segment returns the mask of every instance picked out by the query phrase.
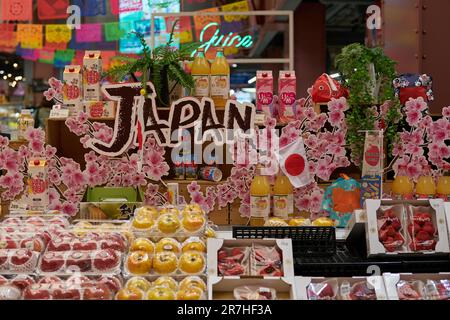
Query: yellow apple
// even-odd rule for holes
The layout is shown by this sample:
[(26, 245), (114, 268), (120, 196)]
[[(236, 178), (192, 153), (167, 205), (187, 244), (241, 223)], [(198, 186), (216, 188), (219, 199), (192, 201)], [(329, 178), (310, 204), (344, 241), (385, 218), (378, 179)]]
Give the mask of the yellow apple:
[(172, 277), (164, 276), (160, 276), (162, 277), (158, 277), (153, 283), (153, 286), (166, 286), (170, 288), (172, 290), (176, 291), (178, 287), (178, 283)]
[(165, 286), (155, 286), (148, 291), (146, 297), (147, 300), (175, 300), (175, 292), (169, 288)]
[(181, 281), (179, 285), (180, 290), (184, 290), (191, 287), (195, 287), (199, 288), (203, 291), (206, 291), (207, 288), (205, 283), (200, 277), (196, 276), (188, 276)]
[(155, 254), (153, 262), (153, 267), (155, 272), (159, 274), (169, 274), (175, 272), (177, 268), (178, 262), (178, 260), (176, 254), (172, 252), (160, 252)]
[(201, 214), (196, 214), (192, 213), (184, 216), (182, 220), (182, 224), (185, 229), (190, 232), (195, 232), (201, 229), (204, 225), (206, 221), (205, 217)]
[(163, 238), (157, 242), (155, 249), (156, 252), (163, 252), (168, 251), (176, 253), (180, 253), (180, 245), (178, 241), (173, 238)]
[(202, 298), (203, 292), (200, 288), (196, 287), (190, 287), (181, 290), (177, 292), (177, 300), (199, 300)]
[(190, 237), (192, 238), (188, 238), (182, 245), (182, 252), (195, 251), (202, 252), (206, 252), (206, 247), (203, 241), (201, 240), (197, 237)]
[(321, 227), (330, 226), (334, 226), (335, 224), (333, 220), (329, 218), (324, 217), (320, 217), (313, 221), (312, 224), (314, 226), (323, 226)]
[(137, 238), (131, 243), (130, 247), (130, 251), (144, 251), (150, 254), (153, 254), (155, 250), (155, 246), (153, 242), (146, 238)]
[(142, 277), (133, 277), (129, 279), (126, 284), (125, 287), (129, 289), (136, 289), (141, 290), (145, 292), (149, 290), (151, 288), (151, 284), (149, 281)]
[(141, 275), (146, 274), (150, 272), (152, 267), (152, 261), (151, 257), (147, 252), (143, 251), (135, 251), (130, 253), (127, 259), (127, 267), (129, 272), (133, 274)]
[(186, 252), (181, 255), (179, 265), (180, 270), (185, 273), (191, 274), (195, 274), (201, 272), (202, 272), (205, 266), (205, 259), (203, 254), (198, 252)]
[(115, 297), (116, 300), (142, 300), (144, 295), (143, 291), (140, 290), (136, 288), (123, 288), (118, 291)]
[(163, 233), (169, 234), (174, 233), (180, 228), (180, 222), (177, 215), (172, 213), (164, 213), (159, 217), (158, 222), (158, 229)]
[(154, 221), (152, 216), (151, 214), (147, 214), (141, 213), (134, 217), (132, 222), (132, 226), (137, 229), (149, 229), (154, 225)]

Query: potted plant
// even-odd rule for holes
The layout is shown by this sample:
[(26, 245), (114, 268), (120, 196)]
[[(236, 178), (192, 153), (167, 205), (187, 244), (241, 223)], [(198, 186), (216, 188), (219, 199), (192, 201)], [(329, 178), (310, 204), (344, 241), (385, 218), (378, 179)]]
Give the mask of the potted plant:
[(395, 62), (384, 54), (382, 48), (368, 48), (358, 43), (354, 43), (342, 49), (341, 53), (336, 57), (335, 62), (336, 66), (342, 77), (343, 85), (347, 87), (350, 93), (348, 98), (349, 108), (346, 113), (346, 117), (348, 126), (347, 138), (347, 142), (351, 150), (351, 156), (352, 162), (359, 166), (361, 163), (364, 141), (362, 131), (366, 130), (383, 129), (388, 148), (391, 149), (393, 141), (396, 139), (398, 124), (401, 118), (401, 108), (399, 100), (395, 97), (392, 82), (396, 76), (395, 67)]
[(135, 75), (136, 72), (142, 72), (140, 79), (145, 89), (147, 81), (151, 81), (154, 84), (159, 104), (166, 107), (170, 105), (169, 96), (178, 84), (189, 90), (194, 89), (194, 81), (191, 75), (185, 71), (181, 64), (184, 61), (192, 61), (191, 53), (200, 46), (196, 43), (183, 44), (179, 49), (173, 46), (175, 28), (178, 21), (175, 21), (170, 34), (168, 42), (164, 45), (157, 47), (152, 51), (147, 44), (142, 34), (135, 32), (142, 46), (142, 56), (138, 59), (123, 57), (118, 58), (124, 63), (109, 70), (106, 75), (110, 77), (113, 81), (123, 81), (126, 76), (130, 75), (137, 83), (138, 79)]

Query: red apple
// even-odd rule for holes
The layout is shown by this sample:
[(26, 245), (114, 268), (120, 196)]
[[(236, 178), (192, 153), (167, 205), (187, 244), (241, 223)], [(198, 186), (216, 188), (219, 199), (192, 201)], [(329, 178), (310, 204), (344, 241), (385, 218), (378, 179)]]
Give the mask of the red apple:
[(14, 249), (18, 248), (18, 244), (17, 241), (10, 237), (6, 236), (5, 236), (0, 239), (0, 249)]
[(37, 257), (31, 250), (27, 249), (18, 249), (11, 255), (10, 260), (11, 269), (15, 271), (25, 272), (29, 271), (30, 272), (34, 270), (37, 261)]
[(46, 276), (40, 279), (39, 278), (38, 284), (50, 284), (63, 283), (63, 280), (60, 278), (56, 276)]
[(74, 271), (84, 272), (91, 271), (92, 266), (92, 262), (91, 258), (90, 253), (89, 251), (72, 251), (68, 256), (66, 262), (66, 268), (71, 270)]
[(53, 299), (60, 300), (80, 300), (81, 298), (81, 290), (76, 288), (68, 288), (63, 285), (63, 286), (60, 287), (53, 290)]
[(122, 252), (126, 251), (125, 250), (125, 244), (123, 240), (121, 239), (115, 238), (117, 239), (105, 239), (100, 242), (100, 245), (101, 249), (109, 249), (116, 250)]
[(41, 227), (45, 225), (46, 223), (44, 219), (40, 217), (31, 217), (26, 220), (26, 223), (34, 225), (38, 227)]
[(77, 240), (72, 243), (72, 248), (73, 250), (84, 251), (92, 251), (97, 249), (97, 244), (95, 241), (88, 239), (80, 239), (82, 240)]
[(38, 284), (33, 284), (25, 289), (23, 292), (23, 296), (25, 300), (46, 300), (51, 298), (50, 292), (49, 292), (48, 288)]
[(28, 237), (20, 241), (20, 247), (22, 248), (26, 248), (36, 252), (43, 252), (45, 248), (45, 246), (44, 241), (40, 238), (36, 236), (30, 236), (32, 237)]
[(111, 249), (107, 249), (103, 250), (100, 250), (94, 254), (94, 266), (97, 270), (102, 271), (110, 270), (119, 265), (120, 262), (119, 258), (120, 258), (117, 252)]
[(33, 284), (35, 284), (35, 282), (34, 278), (28, 275), (24, 274), (19, 274), (21, 275), (18, 275), (11, 280), (11, 284), (17, 287), (21, 290), (23, 290), (27, 287)]
[(98, 283), (107, 285), (111, 292), (114, 293), (121, 289), (122, 287), (122, 283), (120, 279), (118, 277), (114, 276), (102, 276), (98, 279)]
[(4, 277), (5, 276), (0, 275), (0, 286), (4, 285), (10, 282), (9, 281), (9, 280)]
[(42, 256), (40, 264), (40, 270), (43, 272), (54, 272), (58, 271), (63, 267), (64, 263), (64, 256), (62, 253), (58, 252), (54, 252), (50, 251), (51, 252), (47, 252)]
[(62, 238), (58, 237), (56, 237), (49, 242), (47, 250), (50, 251), (67, 251), (71, 250), (71, 247), (70, 242), (67, 241)]
[(91, 284), (91, 285), (84, 287), (83, 294), (83, 299), (88, 300), (109, 300), (113, 297), (107, 285), (105, 284)]
[(92, 283), (92, 280), (89, 278), (85, 276), (75, 275), (71, 276), (66, 280), (66, 282), (67, 286), (76, 287), (80, 287), (86, 284), (88, 284)]

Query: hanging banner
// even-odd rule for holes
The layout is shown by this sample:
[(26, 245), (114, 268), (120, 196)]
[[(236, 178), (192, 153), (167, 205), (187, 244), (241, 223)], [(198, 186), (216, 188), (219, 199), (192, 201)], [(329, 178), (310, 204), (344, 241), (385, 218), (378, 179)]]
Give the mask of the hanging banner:
[(106, 4), (105, 0), (72, 0), (72, 5), (76, 5), (80, 7), (82, 16), (90, 16), (105, 15), (106, 13)]
[[(227, 16), (227, 15), (223, 17), (224, 21), (221, 26), (221, 30), (223, 34), (227, 34), (231, 32), (240, 32), (248, 29), (248, 23), (249, 17), (244, 15), (240, 16), (233, 15)], [(248, 1), (244, 0), (246, 1), (241, 1), (230, 4), (224, 5), (221, 7), (221, 11), (228, 12), (238, 12), (240, 11), (245, 12), (250, 10), (248, 3)]]
[(72, 37), (72, 31), (67, 25), (63, 24), (48, 24), (46, 25), (45, 26), (45, 35), (46, 43), (58, 43), (62, 42), (63, 43), (69, 43)]
[(39, 49), (43, 47), (43, 25), (37, 24), (17, 24), (17, 37), (18, 41), (21, 45), (22, 48), (29, 49)]
[(38, 54), (39, 56), (38, 61), (44, 63), (52, 64), (54, 63), (54, 59), (55, 51), (53, 50), (38, 50)]
[(124, 13), (128, 12), (141, 11), (143, 10), (142, 0), (119, 0), (119, 13)]
[(55, 67), (63, 67), (68, 64), (70, 64), (73, 59), (75, 55), (75, 50), (71, 49), (68, 49), (63, 51), (61, 50), (56, 50), (55, 52), (54, 59), (54, 63)]
[(383, 130), (365, 131), (365, 139), (363, 159), (361, 181), (361, 206), (363, 206), (365, 199), (381, 199), (382, 191), (383, 158)]
[(69, 0), (38, 0), (37, 3), (38, 12), (38, 16), (39, 20), (50, 20), (63, 19), (67, 18), (68, 14), (67, 13), (67, 9), (69, 5)]
[[(214, 23), (220, 24), (220, 17), (218, 16), (206, 16), (198, 15), (193, 17), (194, 19), (194, 23), (196, 34), (196, 38), (198, 42), (200, 38), (200, 34), (201, 34), (203, 30), (203, 37), (208, 39), (212, 37), (215, 31), (212, 27), (205, 31), (203, 28), (209, 24)], [(201, 10), (201, 12), (218, 12), (219, 10), (217, 7), (216, 8), (204, 9), (206, 10)]]
[(32, 0), (0, 0), (1, 8), (1, 20), (6, 21), (31, 21), (33, 17), (33, 5)]
[(114, 15), (118, 15), (119, 13), (119, 0), (110, 0), (110, 6), (111, 14)]
[(101, 42), (102, 40), (102, 26), (99, 22), (94, 24), (82, 24), (80, 29), (76, 29), (76, 42), (82, 43), (83, 42)]
[(13, 24), (0, 24), (0, 47), (14, 48), (18, 45), (16, 32), (14, 30), (15, 25)]
[(124, 35), (126, 31), (120, 28), (120, 26), (119, 22), (111, 22), (109, 23), (105, 23), (104, 26), (104, 33), (105, 41), (118, 41)]
[(37, 60), (39, 56), (38, 54), (38, 50), (32, 49), (28, 49), (22, 48), (19, 46), (16, 51), (16, 54), (22, 57), (23, 59), (28, 60), (35, 61)]
[(117, 52), (115, 51), (102, 51), (101, 56), (102, 54), (102, 58), (103, 70), (107, 71), (110, 67), (111, 59), (116, 56), (117, 56)]
[(48, 50), (66, 50), (67, 48), (67, 43), (62, 42), (58, 43), (46, 42), (43, 48), (43, 49)]
[(191, 17), (186, 16), (182, 16), (178, 18), (173, 17), (165, 17), (166, 33), (170, 33), (172, 29), (173, 23), (174, 23), (176, 19), (178, 19), (178, 21), (177, 25), (175, 29), (175, 33), (176, 37), (179, 37), (179, 42), (182, 43), (188, 43), (193, 42), (193, 38), (191, 22)]

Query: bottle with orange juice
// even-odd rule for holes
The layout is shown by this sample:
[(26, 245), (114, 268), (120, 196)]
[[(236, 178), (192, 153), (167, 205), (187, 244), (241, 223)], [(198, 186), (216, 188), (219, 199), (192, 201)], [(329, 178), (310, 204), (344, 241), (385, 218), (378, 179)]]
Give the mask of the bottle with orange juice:
[(215, 107), (224, 108), (227, 101), (229, 97), (230, 85), (230, 68), (227, 61), (222, 48), (217, 48), (216, 56), (211, 66), (211, 75), (210, 79), (211, 85), (210, 93), (211, 97), (215, 103)]
[(441, 198), (445, 201), (450, 201), (450, 174), (449, 176), (450, 170), (450, 165), (445, 165), (443, 175), (438, 178), (437, 185), (437, 195), (436, 193), (437, 198)]
[(275, 217), (286, 219), (293, 216), (293, 187), (288, 178), (280, 169), (279, 173), (275, 181), (273, 192), (273, 213)]
[(412, 199), (413, 197), (414, 189), (414, 185), (412, 181), (407, 175), (406, 171), (406, 167), (405, 165), (401, 165), (400, 164), (398, 173), (395, 178), (392, 184), (392, 188), (393, 198), (396, 199)]
[(192, 64), (191, 69), (191, 74), (194, 80), (195, 84), (194, 92), (194, 96), (200, 99), (203, 97), (209, 97), (210, 93), (210, 65), (204, 54), (204, 48), (197, 48), (197, 54)]
[(251, 225), (263, 225), (265, 220), (269, 217), (270, 211), (270, 185), (267, 176), (262, 174), (262, 166), (257, 164), (256, 172), (250, 187), (250, 203)]
[(424, 169), (423, 175), (419, 177), (417, 182), (416, 185), (416, 197), (419, 199), (427, 199), (434, 198), (434, 197), (436, 193), (436, 185), (434, 179), (431, 174), (431, 170), (430, 166), (426, 166)]

